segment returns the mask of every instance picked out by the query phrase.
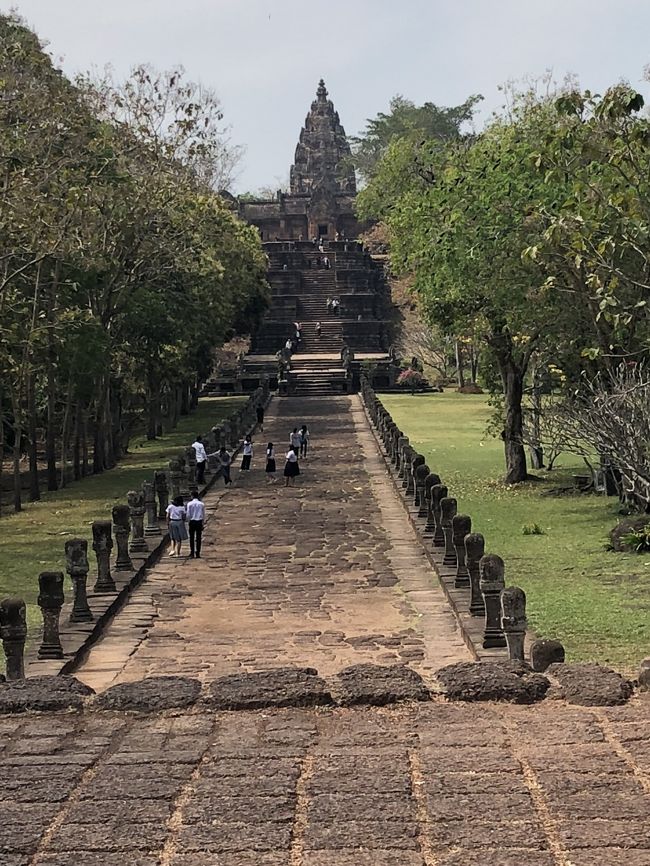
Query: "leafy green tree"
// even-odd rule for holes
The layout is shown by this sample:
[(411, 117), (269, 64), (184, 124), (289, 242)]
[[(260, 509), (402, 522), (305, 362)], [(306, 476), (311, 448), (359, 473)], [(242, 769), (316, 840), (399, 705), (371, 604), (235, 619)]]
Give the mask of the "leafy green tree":
[(370, 181), (376, 173), (379, 164), (392, 142), (402, 139), (408, 139), (413, 141), (432, 140), (448, 141), (460, 138), (462, 126), (472, 120), (476, 106), (484, 98), (479, 95), (470, 96), (462, 105), (451, 107), (440, 107), (431, 102), (427, 102), (420, 106), (400, 95), (396, 95), (390, 101), (388, 113), (380, 112), (375, 118), (367, 120), (365, 130), (357, 137), (350, 137), (355, 167), (364, 182)]

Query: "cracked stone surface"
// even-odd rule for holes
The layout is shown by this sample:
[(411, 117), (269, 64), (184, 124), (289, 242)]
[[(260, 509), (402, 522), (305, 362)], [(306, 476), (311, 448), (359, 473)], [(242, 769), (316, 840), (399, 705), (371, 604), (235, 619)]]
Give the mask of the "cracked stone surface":
[(403, 665), (383, 666), (366, 663), (348, 667), (339, 672), (336, 678), (338, 689), (339, 702), (344, 705), (366, 704), (380, 706), (401, 701), (425, 701), (430, 699), (429, 691), (418, 673)]
[(503, 701), (522, 704), (529, 704), (543, 699), (549, 687), (549, 681), (545, 676), (533, 672), (527, 664), (506, 661), (500, 662), (483, 661), (475, 663), (460, 663), (444, 667), (437, 672), (436, 677), (445, 696), (451, 701)]
[(632, 683), (617, 672), (598, 663), (582, 662), (567, 664), (551, 664), (547, 670), (548, 675), (558, 683), (549, 696), (567, 699), (568, 703), (586, 706), (614, 706), (626, 703), (633, 691)]
[(117, 684), (95, 697), (93, 704), (99, 708), (106, 709), (151, 712), (168, 709), (188, 707), (195, 703), (201, 693), (201, 684), (198, 680), (185, 677), (163, 676), (147, 678), (141, 681)]
[(556, 701), (531, 705), (450, 703), (436, 696), (431, 700), (372, 707), (266, 708), (254, 711), (218, 711), (199, 702), (190, 708), (139, 715), (91, 708), (50, 717), (31, 712), (0, 717), (0, 862), (5, 866), (171, 866), (482, 866), (487, 863), (503, 866), (650, 866), (650, 699), (637, 697), (620, 707), (579, 707)]
[(72, 676), (40, 676), (21, 680), (0, 683), (0, 713), (20, 713), (29, 710), (38, 710), (49, 711), (73, 709), (81, 708), (86, 697), (94, 693), (92, 689)]
[(332, 698), (326, 684), (313, 668), (279, 668), (263, 672), (235, 674), (220, 678), (210, 684), (207, 702), (215, 708), (237, 710), (270, 707), (313, 706), (331, 704)]

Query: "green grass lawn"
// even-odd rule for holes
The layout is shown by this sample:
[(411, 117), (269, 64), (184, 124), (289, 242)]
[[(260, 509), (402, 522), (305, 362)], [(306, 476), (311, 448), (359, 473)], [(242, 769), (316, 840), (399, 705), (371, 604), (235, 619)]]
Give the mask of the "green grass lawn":
[[(100, 519), (110, 519), (113, 504), (126, 502), (127, 492), (140, 486), (145, 479), (153, 480), (153, 470), (167, 467), (167, 462), (172, 455), (192, 443), (197, 433), (206, 431), (235, 408), (245, 397), (200, 399), (198, 410), (191, 415), (180, 419), (176, 430), (154, 441), (148, 441), (143, 437), (132, 440), (128, 455), (112, 470), (71, 484), (60, 491), (44, 494), (42, 501), (26, 504), (24, 512), (0, 516), (0, 598), (9, 595), (18, 595), (26, 600), (30, 630), (40, 625), (41, 617), (36, 602), (38, 591), (38, 573), (48, 570), (65, 570), (64, 543), (70, 537), (86, 537), (91, 545), (91, 522)], [(90, 549), (91, 577), (93, 573), (94, 557)], [(71, 586), (66, 575), (66, 587)]]
[[(607, 552), (608, 531), (619, 521), (617, 499), (592, 495), (556, 497), (541, 496), (542, 492), (565, 480), (572, 470), (585, 474), (585, 466), (577, 457), (561, 455), (552, 473), (538, 472), (543, 481), (514, 486), (503, 485), (504, 463), (502, 443), (484, 433), (491, 412), (484, 397), (451, 393), (408, 396), (380, 395), (383, 402), (414, 447), (424, 455), (431, 470), (437, 472), (458, 502), (458, 510), (472, 517), (474, 531), (482, 532), (486, 540), (486, 552), (497, 553), (506, 561), (506, 583), (521, 586), (527, 594), (529, 623), (538, 636), (560, 638), (571, 660), (596, 660), (633, 671), (650, 650), (650, 556)], [(536, 522), (546, 534), (523, 536), (522, 526)]]

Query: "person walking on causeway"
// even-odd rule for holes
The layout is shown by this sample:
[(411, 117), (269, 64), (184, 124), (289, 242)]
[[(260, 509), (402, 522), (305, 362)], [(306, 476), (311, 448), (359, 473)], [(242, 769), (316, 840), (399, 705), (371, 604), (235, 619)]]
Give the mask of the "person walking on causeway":
[(199, 496), (197, 489), (191, 491), (192, 498), (188, 503), (186, 508), (188, 521), (190, 550), (190, 558), (200, 558), (205, 515), (205, 507)]
[(192, 446), (194, 449), (196, 457), (196, 479), (198, 484), (200, 485), (205, 483), (205, 472), (208, 458), (201, 434), (197, 436)]
[(175, 557), (181, 556), (181, 550), (182, 542), (188, 538), (185, 522), (186, 518), (186, 511), (183, 501), (183, 497), (179, 495), (174, 498), (171, 504), (168, 505), (166, 511), (168, 531), (172, 546), (172, 550), (169, 555)]
[(250, 470), (253, 453), (253, 447), (250, 434), (245, 437), (243, 445), (243, 452), (241, 467), (242, 470)]
[(271, 482), (275, 482), (276, 463), (275, 456), (274, 446), (272, 442), (269, 442), (266, 451), (266, 464), (265, 471), (267, 475), (267, 479)]
[(263, 427), (265, 412), (263, 404), (259, 403), (256, 408), (256, 419), (258, 424), (260, 428), (260, 432), (263, 432)]
[(308, 448), (310, 437), (309, 431), (306, 424), (303, 424), (300, 430), (300, 444), (299, 449), (300, 457), (306, 457), (307, 455)]
[(297, 427), (294, 427), (290, 435), (289, 443), (291, 447), (299, 455), (302, 437)]
[(230, 475), (231, 461), (231, 456), (225, 446), (221, 446), (220, 450), (207, 456), (212, 457), (216, 457), (219, 464), (219, 468), (222, 476), (224, 479), (224, 486), (227, 486), (233, 482)]
[(294, 485), (294, 480), (300, 473), (297, 453), (291, 446), (286, 455), (286, 461), (284, 470), (285, 486), (286, 487)]

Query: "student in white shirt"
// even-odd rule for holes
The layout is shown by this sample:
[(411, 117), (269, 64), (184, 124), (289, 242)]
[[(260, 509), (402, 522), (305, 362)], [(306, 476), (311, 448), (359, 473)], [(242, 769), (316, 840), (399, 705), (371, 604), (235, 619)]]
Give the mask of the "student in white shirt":
[(251, 462), (253, 454), (253, 447), (250, 435), (247, 435), (244, 440), (242, 452), (243, 456), (242, 457), (241, 470), (250, 470)]
[(301, 434), (297, 427), (294, 427), (290, 435), (289, 443), (296, 453), (297, 455), (300, 451), (300, 449), (302, 438)]
[(195, 441), (192, 445), (195, 451), (196, 456), (197, 472), (196, 479), (198, 484), (205, 484), (205, 473), (208, 456), (205, 447), (203, 443), (202, 436), (198, 435)]
[(188, 538), (187, 530), (185, 525), (186, 515), (186, 510), (184, 506), (182, 496), (178, 496), (173, 499), (172, 503), (168, 505), (166, 511), (169, 536), (172, 544), (172, 551), (169, 556), (181, 556), (181, 550), (182, 542)]
[(192, 498), (187, 504), (186, 509), (189, 531), (190, 553), (190, 558), (200, 558), (205, 515), (205, 507), (202, 501), (199, 499), (198, 490), (191, 491)]

